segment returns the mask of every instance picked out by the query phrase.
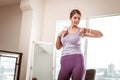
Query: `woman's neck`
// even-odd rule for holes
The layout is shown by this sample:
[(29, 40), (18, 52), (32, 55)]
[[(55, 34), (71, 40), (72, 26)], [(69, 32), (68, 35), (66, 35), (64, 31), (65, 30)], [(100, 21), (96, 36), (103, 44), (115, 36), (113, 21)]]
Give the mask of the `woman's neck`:
[(71, 29), (77, 28), (77, 26), (71, 25), (70, 28)]

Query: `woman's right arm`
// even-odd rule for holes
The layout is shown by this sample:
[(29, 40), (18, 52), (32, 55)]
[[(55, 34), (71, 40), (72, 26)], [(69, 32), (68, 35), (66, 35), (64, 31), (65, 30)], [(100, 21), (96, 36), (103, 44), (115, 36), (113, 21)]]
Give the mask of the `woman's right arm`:
[(63, 37), (67, 35), (68, 31), (69, 30), (65, 27), (66, 28), (62, 30), (64, 31), (61, 31), (58, 35), (56, 43), (56, 47), (58, 50), (61, 49), (62, 45), (61, 40), (61, 35)]
[(61, 41), (61, 37), (60, 34), (57, 38), (56, 45), (56, 47), (58, 50), (61, 49), (62, 45)]

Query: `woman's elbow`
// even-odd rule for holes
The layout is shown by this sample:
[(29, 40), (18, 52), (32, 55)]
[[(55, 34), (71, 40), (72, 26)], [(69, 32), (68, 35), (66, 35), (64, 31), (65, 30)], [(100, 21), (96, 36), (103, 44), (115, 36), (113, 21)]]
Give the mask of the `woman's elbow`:
[(61, 49), (61, 46), (57, 46), (56, 44), (56, 49), (59, 50)]
[(56, 47), (57, 50), (60, 50), (62, 48)]
[(101, 33), (101, 38), (103, 35), (103, 33)]
[(96, 37), (101, 38), (103, 35), (104, 34), (100, 32), (97, 36), (96, 34)]
[(60, 50), (62, 48), (60, 47), (56, 47), (57, 50)]
[(99, 37), (102, 37), (103, 35), (102, 31), (101, 33), (100, 31)]

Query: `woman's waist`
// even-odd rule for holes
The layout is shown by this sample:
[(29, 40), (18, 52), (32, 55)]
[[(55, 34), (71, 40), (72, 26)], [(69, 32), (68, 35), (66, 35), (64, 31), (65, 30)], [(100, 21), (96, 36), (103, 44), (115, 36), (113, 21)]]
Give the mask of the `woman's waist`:
[(81, 51), (81, 50), (80, 46), (67, 46), (63, 47), (62, 51), (64, 52), (64, 51), (66, 52), (73, 51), (71, 52), (75, 51), (79, 51), (77, 52)]
[(82, 52), (74, 52), (72, 53), (62, 53), (61, 57), (62, 56), (63, 57), (64, 56), (75, 55), (82, 55)]
[(62, 54), (77, 54), (75, 53), (80, 54), (83, 52), (79, 49), (72, 49), (70, 50), (62, 50)]

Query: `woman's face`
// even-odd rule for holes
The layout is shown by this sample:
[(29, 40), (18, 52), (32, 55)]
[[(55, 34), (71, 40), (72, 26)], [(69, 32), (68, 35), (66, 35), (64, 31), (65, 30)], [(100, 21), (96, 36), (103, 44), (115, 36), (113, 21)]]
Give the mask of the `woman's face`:
[(80, 21), (80, 17), (82, 17), (77, 13), (76, 13), (69, 19), (71, 20), (71, 24), (74, 26), (77, 26), (78, 25)]

